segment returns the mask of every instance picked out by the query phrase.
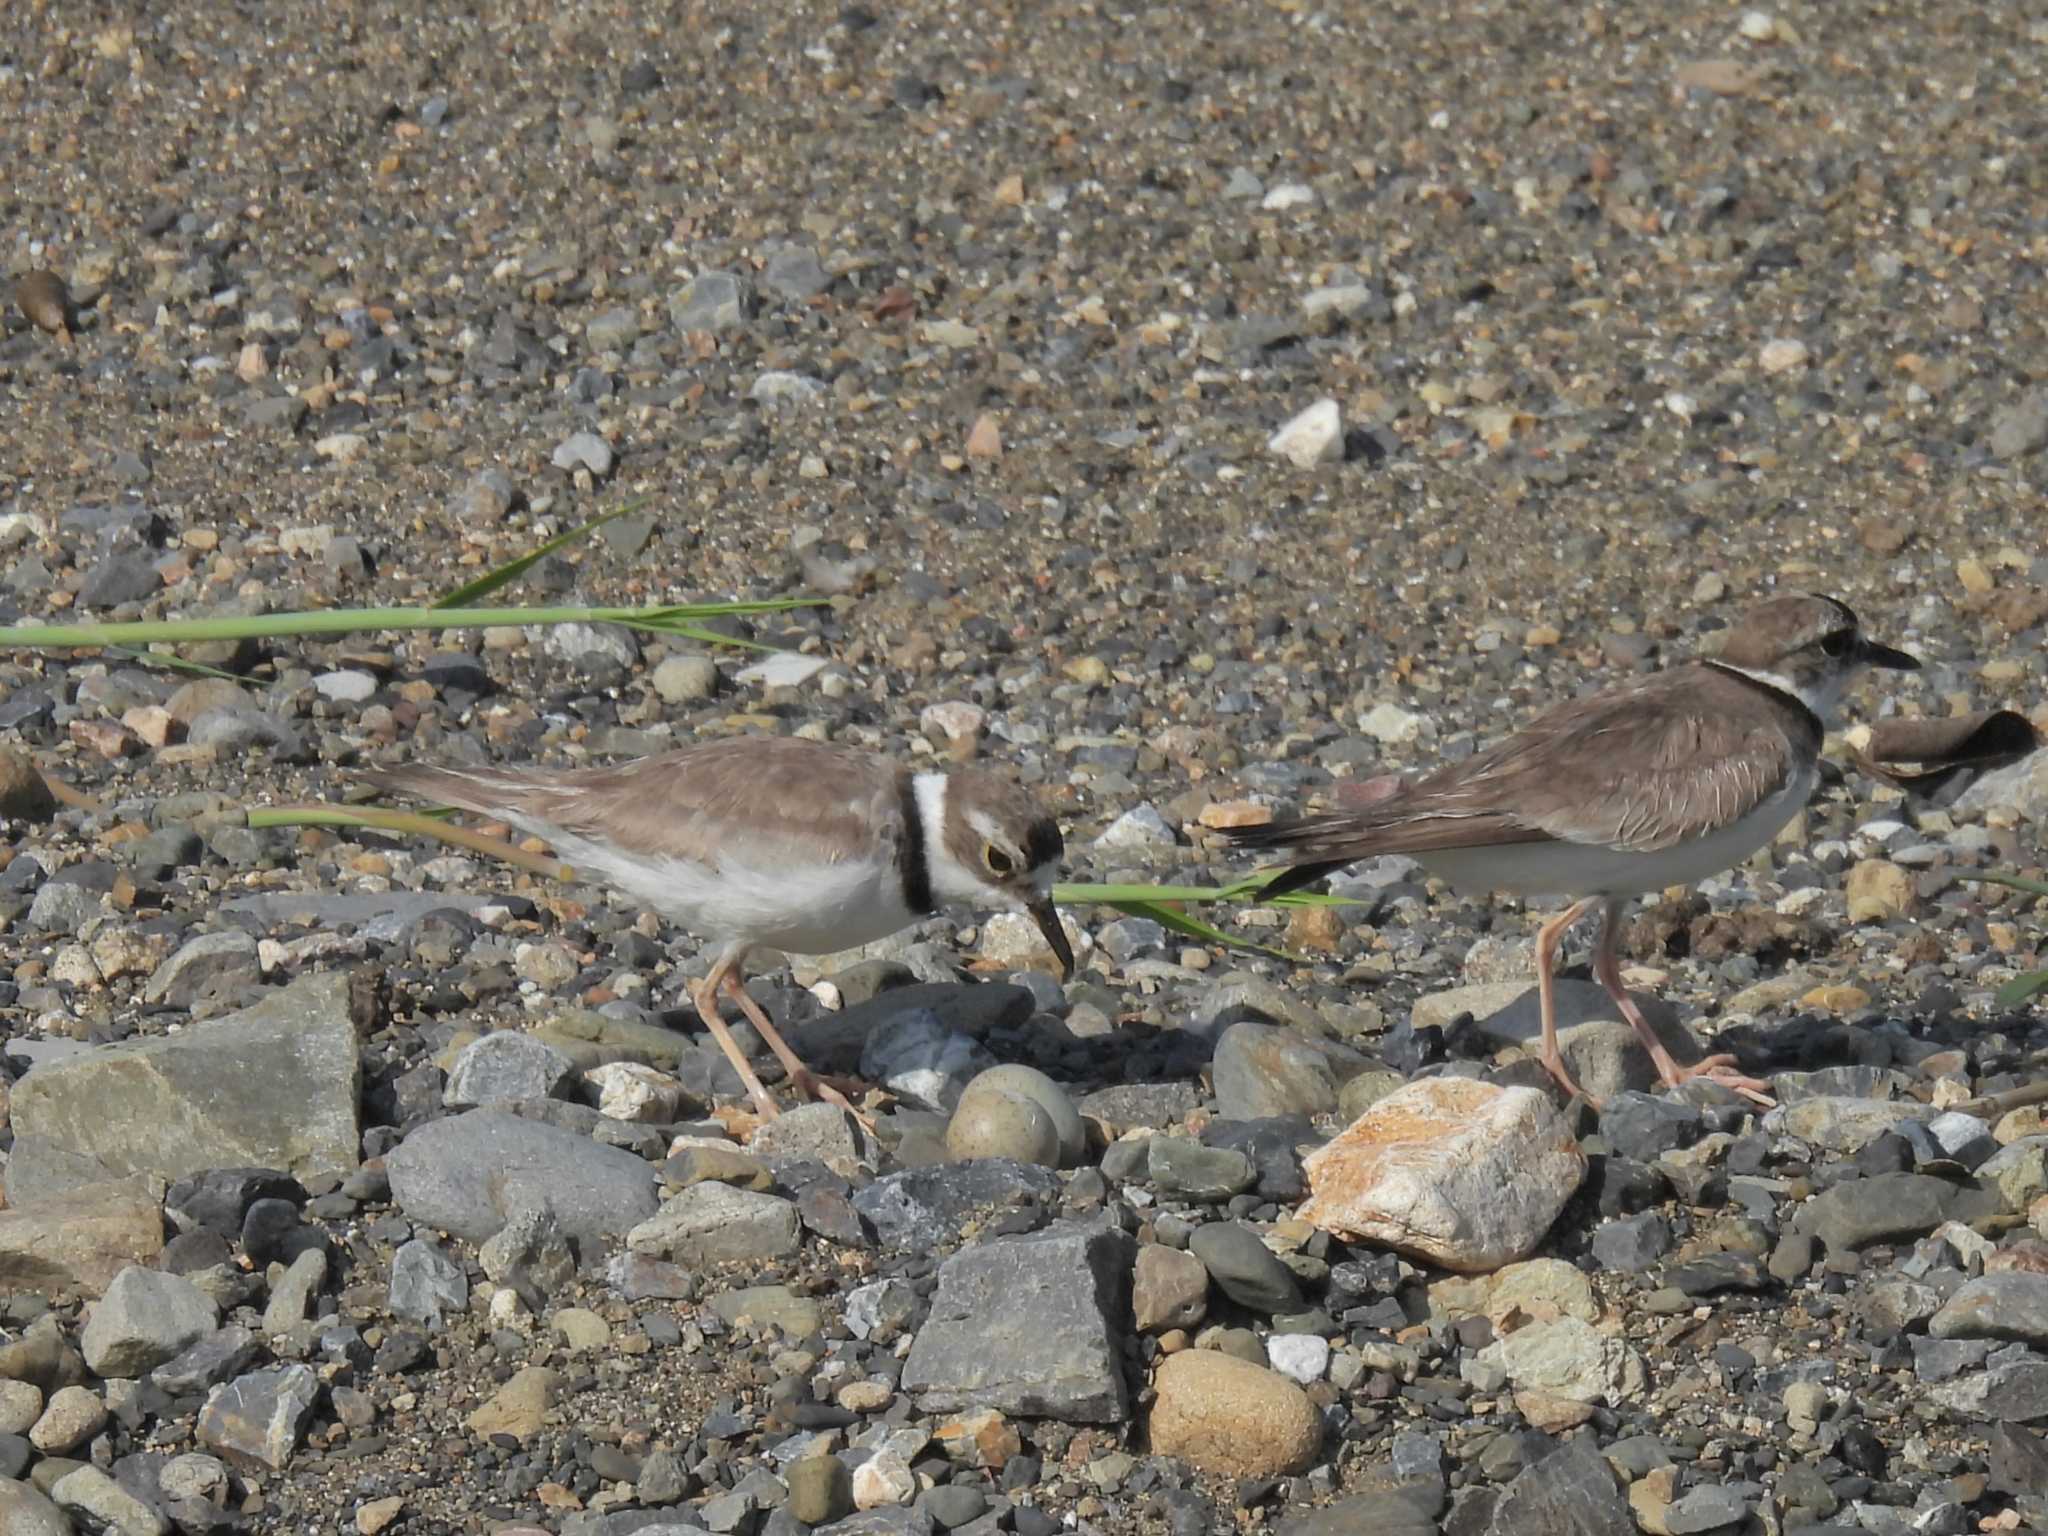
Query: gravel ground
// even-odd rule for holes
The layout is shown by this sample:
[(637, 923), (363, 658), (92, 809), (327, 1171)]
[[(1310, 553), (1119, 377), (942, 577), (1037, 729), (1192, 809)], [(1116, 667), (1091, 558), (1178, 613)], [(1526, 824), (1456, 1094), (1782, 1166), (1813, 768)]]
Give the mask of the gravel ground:
[[(246, 826), (246, 805), (347, 797), (346, 769), (412, 759), (586, 762), (747, 730), (1006, 763), (1058, 806), (1074, 879), (1224, 879), (1243, 872), (1215, 828), (1335, 800), (1344, 782), (1456, 758), (1543, 704), (1708, 646), (1760, 593), (1820, 587), (1927, 664), (1853, 696), (1853, 719), (2043, 708), (2048, 618), (2040, 104), (2047, 27), (2020, 6), (1167, 8), (567, 7), (195, 7), (144, 21), (44, 0), (0, 13), (1, 275), (54, 270), (72, 299), (67, 340), (8, 305), (0, 333), (0, 617), (44, 622), (420, 602), (622, 501), (638, 510), (532, 571), (522, 599), (606, 603), (824, 595), (823, 605), (732, 627), (799, 662), (579, 628), (201, 648), (230, 677), (195, 680), (110, 655), (0, 660), (0, 729), (91, 803), (52, 808), (17, 763), (0, 776), (6, 1195), (0, 1242), (0, 1530), (158, 1531), (913, 1532), (1654, 1532), (2048, 1529), (2048, 1211), (2048, 1143), (2035, 1108), (1986, 1121), (1947, 1111), (2037, 1077), (2048, 1031), (1993, 993), (2043, 957), (2029, 903), (1957, 873), (2040, 866), (2048, 764), (1907, 800), (1843, 767), (1772, 850), (1634, 923), (1635, 981), (1778, 1085), (1782, 1111), (1658, 1100), (1581, 985), (1575, 1066), (1611, 1090), (1598, 1118), (1518, 1094), (1534, 914), (1380, 859), (1339, 880), (1358, 906), (1236, 918), (1239, 934), (1309, 959), (1216, 949), (1082, 908), (1082, 973), (1061, 989), (1017, 926), (954, 912), (862, 955), (763, 965), (749, 985), (815, 1060), (897, 1084), (877, 1142), (829, 1111), (754, 1139), (679, 993), (708, 957), (622, 902), (418, 841)], [(1303, 1156), (1390, 1091), (1446, 1095), (1468, 1078), (1571, 1143), (1528, 1259), (1479, 1278), (1302, 1220)]]

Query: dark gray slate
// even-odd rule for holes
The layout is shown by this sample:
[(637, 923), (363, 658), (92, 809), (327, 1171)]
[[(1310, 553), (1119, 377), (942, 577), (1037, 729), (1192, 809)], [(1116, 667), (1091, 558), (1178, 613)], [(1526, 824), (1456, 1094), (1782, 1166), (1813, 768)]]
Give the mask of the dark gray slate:
[(1805, 1203), (1796, 1218), (1800, 1225), (1836, 1250), (1925, 1235), (1946, 1220), (1973, 1221), (1997, 1211), (2000, 1201), (1995, 1194), (1918, 1173), (1896, 1172), (1841, 1182)]
[(924, 1249), (938, 1248), (956, 1239), (967, 1218), (990, 1207), (1010, 1207), (1028, 1199), (1050, 1200), (1059, 1192), (1059, 1179), (1051, 1171), (1010, 1159), (976, 1159), (967, 1162), (911, 1169), (878, 1180), (853, 1194), (852, 1207), (871, 1224), (884, 1246)]
[(1637, 1527), (1610, 1467), (1590, 1435), (1581, 1435), (1518, 1474), (1496, 1503), (1489, 1536), (1637, 1536)]
[(1098, 1423), (1121, 1422), (1129, 1416), (1129, 1394), (1122, 1370), (1122, 1340), (1130, 1327), (1128, 1290), (1134, 1255), (1133, 1239), (1119, 1229), (1101, 1224), (1062, 1223), (1039, 1233), (998, 1239), (958, 1253), (941, 1268), (929, 1316), (917, 1333), (900, 1381), (928, 1413), (989, 1406), (1009, 1414)]
[(1249, 1228), (1235, 1222), (1215, 1222), (1199, 1227), (1189, 1239), (1189, 1251), (1200, 1260), (1220, 1289), (1235, 1302), (1264, 1315), (1300, 1311), (1304, 1307), (1296, 1276)]

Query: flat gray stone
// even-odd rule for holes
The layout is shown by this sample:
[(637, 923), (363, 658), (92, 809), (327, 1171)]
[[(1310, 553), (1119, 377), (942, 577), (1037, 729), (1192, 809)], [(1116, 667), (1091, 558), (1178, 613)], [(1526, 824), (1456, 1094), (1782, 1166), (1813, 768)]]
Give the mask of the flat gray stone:
[(1026, 1200), (1047, 1201), (1061, 1189), (1057, 1175), (1044, 1168), (1010, 1159), (984, 1158), (962, 1163), (910, 1169), (880, 1178), (854, 1192), (852, 1207), (872, 1225), (884, 1246), (932, 1251), (952, 1243), (969, 1217), (985, 1209), (1012, 1207)]
[(927, 1413), (982, 1406), (1015, 1415), (1094, 1423), (1121, 1423), (1129, 1415), (1129, 1394), (1122, 1370), (1122, 1340), (1129, 1327), (1128, 1284), (1135, 1252), (1132, 1237), (1108, 1225), (1062, 1223), (1035, 1234), (995, 1239), (957, 1254), (941, 1266), (929, 1316), (915, 1337), (900, 1380)]
[(12, 1088), (11, 1117), (17, 1135), (44, 1137), (64, 1148), (91, 1155), (118, 1173), (154, 1173), (170, 1179), (215, 1166), (264, 1165), (300, 1174), (351, 1170), (360, 1159), (358, 1040), (348, 1007), (349, 978), (343, 973), (319, 973), (302, 978), (250, 1009), (193, 1025), (178, 1035), (102, 1046), (37, 1067)]
[(800, 1243), (800, 1225), (795, 1203), (781, 1197), (708, 1181), (684, 1188), (626, 1235), (630, 1251), (692, 1266), (761, 1262), (795, 1253)]
[(552, 1203), (565, 1234), (578, 1245), (581, 1262), (591, 1264), (599, 1247), (619, 1238), (658, 1209), (655, 1169), (638, 1156), (566, 1130), (492, 1110), (477, 1110), (417, 1127), (385, 1160), (394, 1201), (410, 1220), (479, 1244), (497, 1232), (514, 1212)]
[(1803, 1204), (1794, 1217), (1796, 1224), (1838, 1252), (1872, 1243), (1924, 1236), (1949, 1219), (1969, 1222), (1994, 1213), (1999, 1208), (1998, 1196), (1974, 1188), (1952, 1184), (1930, 1175), (1895, 1172), (1839, 1183)]
[(183, 1277), (133, 1265), (119, 1273), (95, 1305), (80, 1336), (81, 1351), (89, 1367), (102, 1378), (137, 1378), (174, 1358), (217, 1328), (220, 1310), (207, 1294)]
[(996, 1058), (974, 1038), (951, 1030), (939, 1015), (926, 1009), (895, 1016), (877, 1027), (865, 1043), (860, 1060), (860, 1075), (916, 1107), (948, 1112), (955, 1108), (970, 1080), (997, 1065)]
[(1637, 1525), (1608, 1464), (1591, 1435), (1582, 1435), (1567, 1442), (1562, 1448), (1521, 1471), (1498, 1498), (1487, 1536), (1637, 1536)]
[(869, 1036), (903, 1015), (927, 1011), (936, 1015), (946, 1032), (979, 1040), (995, 1029), (1013, 1027), (1031, 1016), (1035, 1006), (1032, 993), (1024, 987), (1002, 982), (967, 983), (927, 982), (884, 989), (869, 1000), (804, 1023), (784, 1033), (801, 1058), (816, 1071), (845, 1072), (856, 1071)]
[(551, 1205), (516, 1212), (501, 1230), (480, 1246), (479, 1261), (488, 1279), (511, 1287), (534, 1313), (543, 1311), (548, 1300), (573, 1282), (576, 1271), (575, 1257)]
[(1219, 1203), (1251, 1187), (1257, 1178), (1250, 1159), (1242, 1152), (1228, 1148), (1210, 1147), (1185, 1136), (1159, 1135), (1146, 1140), (1146, 1178), (1162, 1192), (1210, 1203)]
[(261, 982), (257, 940), (242, 930), (231, 929), (199, 935), (188, 941), (158, 966), (144, 987), (144, 1001), (153, 1004), (188, 1008), (197, 1002), (218, 997), (232, 997)]

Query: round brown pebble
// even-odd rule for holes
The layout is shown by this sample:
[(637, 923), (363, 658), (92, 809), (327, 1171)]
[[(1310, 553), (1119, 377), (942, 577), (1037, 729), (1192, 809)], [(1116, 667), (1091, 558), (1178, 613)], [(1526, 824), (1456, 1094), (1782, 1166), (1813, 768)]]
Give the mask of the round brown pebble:
[(0, 818), (33, 822), (46, 822), (57, 808), (57, 803), (42, 775), (28, 755), (15, 748), (0, 746)]
[(62, 280), (48, 270), (35, 270), (24, 275), (15, 286), (15, 302), (23, 314), (40, 329), (69, 340), (70, 296)]
[(1169, 1356), (1159, 1367), (1154, 1380), (1156, 1398), (1149, 1415), (1150, 1448), (1153, 1454), (1179, 1456), (1204, 1472), (1237, 1478), (1261, 1478), (1301, 1473), (1313, 1463), (1321, 1442), (1321, 1419), (1301, 1387), (1275, 1370), (1215, 1351), (1193, 1350)]

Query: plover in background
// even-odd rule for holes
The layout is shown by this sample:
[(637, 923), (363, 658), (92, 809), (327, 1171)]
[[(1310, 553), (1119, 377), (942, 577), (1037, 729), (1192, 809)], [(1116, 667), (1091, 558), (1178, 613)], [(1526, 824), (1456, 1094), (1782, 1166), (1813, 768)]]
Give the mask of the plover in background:
[(1766, 1085), (1739, 1072), (1727, 1054), (1684, 1067), (1673, 1059), (1622, 985), (1615, 947), (1617, 920), (1627, 897), (1695, 882), (1738, 863), (1766, 844), (1807, 801), (1815, 785), (1826, 722), (1843, 693), (1865, 668), (1918, 669), (1914, 657), (1864, 638), (1855, 613), (1832, 597), (1799, 594), (1765, 601), (1742, 615), (1719, 652), (1552, 708), (1525, 728), (1467, 760), (1439, 769), (1366, 808), (1232, 830), (1240, 847), (1285, 852), (1296, 866), (1267, 888), (1268, 896), (1303, 887), (1359, 858), (1406, 854), (1456, 887), (1579, 898), (1540, 928), (1537, 947), (1543, 1066), (1568, 1093), (1579, 1094), (1558, 1047), (1552, 966), (1565, 931), (1597, 906), (1603, 915), (1592, 972), (1647, 1047), (1667, 1087), (1701, 1076), (1767, 1103)]

